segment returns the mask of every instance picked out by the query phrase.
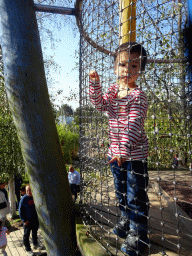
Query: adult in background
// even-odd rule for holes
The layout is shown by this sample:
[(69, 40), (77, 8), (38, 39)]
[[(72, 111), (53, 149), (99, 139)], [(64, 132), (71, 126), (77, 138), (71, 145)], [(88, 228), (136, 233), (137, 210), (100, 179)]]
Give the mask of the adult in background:
[(23, 181), (21, 175), (22, 174), (16, 174), (14, 175), (15, 183), (15, 194), (17, 199), (16, 208), (17, 209), (18, 209), (21, 196), (20, 198), (20, 189)]
[(0, 220), (1, 218), (3, 222), (3, 226), (5, 226), (6, 219), (6, 215), (10, 213), (10, 207), (8, 199), (8, 195), (6, 189), (5, 190), (6, 183), (2, 182), (0, 182)]
[(2, 182), (0, 182), (0, 189), (5, 195), (7, 201), (9, 201), (8, 196), (7, 190), (5, 188), (7, 184), (8, 183)]
[(73, 166), (70, 166), (69, 168), (68, 177), (69, 183), (71, 190), (72, 195), (74, 195), (74, 202), (76, 201), (77, 197), (78, 187), (79, 189), (80, 183), (80, 176), (79, 172), (78, 172), (75, 170), (74, 170)]
[(26, 195), (23, 196), (20, 201), (19, 206), (19, 214), (24, 226), (24, 233), (23, 240), (25, 248), (28, 254), (29, 255), (33, 255), (29, 241), (30, 232), (32, 231), (32, 235), (33, 249), (36, 249), (41, 246), (38, 243), (37, 232), (39, 227), (39, 223), (37, 213), (36, 211), (34, 202), (30, 185), (26, 185)]

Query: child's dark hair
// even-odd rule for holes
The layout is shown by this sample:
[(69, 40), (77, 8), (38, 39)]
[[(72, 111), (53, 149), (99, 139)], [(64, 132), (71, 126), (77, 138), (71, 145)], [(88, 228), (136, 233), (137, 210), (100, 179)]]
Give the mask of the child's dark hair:
[(2, 227), (3, 223), (2, 219), (0, 219), (0, 230), (1, 228)]
[(25, 186), (22, 186), (20, 189), (20, 191), (25, 192)]
[(147, 59), (147, 55), (146, 51), (142, 45), (136, 42), (128, 42), (121, 44), (116, 50), (114, 56), (114, 61), (116, 66), (116, 61), (118, 54), (119, 53), (125, 51), (130, 53), (137, 52), (141, 57), (142, 55), (141, 64), (141, 71), (144, 71), (145, 69), (145, 67)]

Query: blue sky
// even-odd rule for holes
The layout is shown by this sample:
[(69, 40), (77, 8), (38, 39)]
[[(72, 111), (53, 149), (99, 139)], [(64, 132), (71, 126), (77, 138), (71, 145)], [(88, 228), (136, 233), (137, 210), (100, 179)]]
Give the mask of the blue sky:
[[(70, 105), (74, 108), (78, 107), (79, 102), (73, 101), (69, 102), (64, 100), (64, 97), (66, 97), (70, 96), (70, 91), (71, 89), (76, 92), (78, 91), (79, 83), (79, 72), (77, 67), (74, 71), (74, 69), (77, 61), (79, 60), (74, 58), (75, 54), (75, 51), (77, 51), (79, 46), (79, 35), (74, 36), (71, 28), (67, 26), (67, 28), (60, 31), (58, 31), (58, 36), (59, 34), (61, 40), (57, 47), (54, 51), (54, 59), (55, 61), (60, 67), (58, 72), (52, 75), (53, 78), (57, 81), (59, 82), (54, 85), (56, 91), (61, 89), (63, 92), (59, 98), (58, 96), (58, 103), (61, 104), (62, 102), (66, 103)], [(47, 48), (47, 52), (48, 54), (51, 49)]]
[[(64, 19), (59, 13), (56, 18), (60, 19), (61, 24), (60, 29), (55, 25), (51, 23), (51, 25), (47, 20), (47, 26), (52, 32), (54, 37), (61, 41), (55, 43), (55, 47), (51, 47), (51, 42), (48, 40), (42, 40), (41, 42), (44, 55), (47, 55), (49, 60), (49, 56), (53, 56), (53, 60), (59, 65), (59, 69), (56, 71), (51, 68), (51, 76), (54, 82), (54, 88), (49, 89), (55, 97), (57, 90), (63, 90), (63, 92), (59, 97), (58, 95), (55, 103), (59, 105), (67, 103), (69, 105), (74, 109), (78, 107), (79, 105), (78, 99), (70, 102), (64, 99), (70, 96), (70, 90), (74, 91), (78, 94), (79, 80), (79, 73), (78, 68), (74, 69), (78, 61), (78, 57), (76, 53), (79, 48), (79, 33), (77, 28), (75, 34), (73, 30), (76, 25), (70, 26), (66, 20), (70, 17), (66, 15)], [(74, 25), (75, 23), (75, 17), (71, 17)]]

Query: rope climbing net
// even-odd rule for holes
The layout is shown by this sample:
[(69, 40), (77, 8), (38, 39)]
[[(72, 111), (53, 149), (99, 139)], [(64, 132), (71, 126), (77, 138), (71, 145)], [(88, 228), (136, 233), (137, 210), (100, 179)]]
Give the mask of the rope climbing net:
[[(79, 1), (75, 4), (79, 11), (77, 22), (81, 33), (80, 52), (80, 151), (80, 157), (82, 181), (81, 200), (85, 224), (89, 229), (91, 236), (95, 238), (110, 255), (129, 255), (130, 250), (135, 255), (144, 255), (143, 244), (149, 255), (155, 252), (166, 254), (171, 250), (181, 255), (188, 255), (192, 248), (191, 242), (192, 236), (190, 228), (192, 224), (190, 212), (192, 207), (191, 187), (192, 183), (191, 170), (192, 155), (191, 141), (192, 91), (191, 80), (185, 55), (185, 30), (187, 23), (187, 3), (182, 0), (174, 1), (160, 0), (116, 1), (112, 0), (84, 1)], [(127, 51), (127, 56), (134, 56), (130, 49), (115, 51), (119, 46), (134, 41), (139, 47), (143, 46), (147, 53), (147, 62), (145, 70), (140, 69), (137, 81), (137, 91), (145, 94), (137, 94), (131, 90), (127, 92), (126, 97), (119, 97), (121, 78), (117, 75), (122, 67), (121, 58), (121, 52)], [(132, 249), (124, 242), (130, 234), (130, 227), (134, 229), (139, 242), (135, 242)], [(113, 157), (117, 155), (127, 158), (125, 162), (115, 167), (114, 161), (110, 167), (108, 156)], [(118, 233), (120, 219), (125, 237), (122, 239)], [(90, 70), (97, 72), (100, 80), (90, 78)], [(135, 100), (138, 96), (138, 101), (134, 107), (137, 111), (131, 114), (131, 105)], [(143, 172), (137, 171), (136, 164), (139, 160), (142, 164)], [(146, 94), (148, 105), (147, 113), (145, 118), (145, 98)], [(124, 62), (124, 66), (134, 68), (130, 61)], [(139, 191), (139, 196), (133, 196), (131, 190)], [(143, 63), (139, 53), (137, 63)], [(147, 144), (146, 135), (148, 139), (149, 149), (147, 154)], [(136, 183), (132, 183), (134, 176)], [(128, 148), (125, 154), (123, 149)], [(131, 59), (134, 63), (136, 57)], [(128, 116), (122, 116), (124, 112)], [(133, 115), (137, 117), (135, 122)], [(138, 183), (143, 180), (142, 184)]]

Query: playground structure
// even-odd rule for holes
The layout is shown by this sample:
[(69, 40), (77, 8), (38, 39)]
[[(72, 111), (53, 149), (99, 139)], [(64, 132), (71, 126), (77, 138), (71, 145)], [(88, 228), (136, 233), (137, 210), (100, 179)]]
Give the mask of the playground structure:
[[(190, 191), (190, 183), (186, 183), (191, 174), (191, 84), (185, 52), (184, 35), (187, 22), (187, 2), (163, 1), (77, 1), (81, 15), (77, 20), (81, 35), (80, 75), (81, 73), (80, 90), (81, 118), (80, 144), (81, 172), (84, 185), (81, 196), (82, 205), (85, 210), (84, 223), (88, 228), (92, 237), (99, 241), (109, 255), (124, 255), (120, 249), (123, 240), (113, 234), (112, 229), (118, 222), (120, 216), (120, 212), (115, 194), (115, 190), (112, 174), (107, 164), (108, 140), (108, 118), (103, 111), (99, 112), (91, 103), (89, 97), (89, 70), (96, 70), (100, 77), (103, 94), (107, 91), (111, 84), (115, 83), (114, 67), (114, 53), (118, 46), (125, 42), (134, 41), (142, 44), (148, 53), (148, 63), (145, 71), (138, 82), (138, 86), (146, 93), (149, 105), (147, 118), (145, 126), (150, 145), (148, 161), (149, 173), (149, 185), (148, 192), (150, 203), (150, 210), (148, 220), (150, 241), (147, 255), (159, 254), (168, 255), (174, 252), (178, 255), (187, 255), (192, 249), (190, 243), (192, 236), (190, 229), (185, 229), (191, 225), (191, 219), (178, 207), (186, 203), (191, 206)], [(182, 181), (189, 190), (182, 199), (179, 191)], [(173, 159), (177, 155), (179, 160), (178, 166), (174, 165)], [(173, 188), (167, 197), (166, 186)], [(154, 243), (159, 244), (159, 248), (155, 248)]]
[[(182, 203), (177, 190), (182, 180), (189, 181), (191, 176), (191, 132), (192, 128), (191, 119), (191, 78), (185, 56), (184, 33), (188, 19), (187, 3), (183, 1), (109, 1), (77, 1), (75, 8), (52, 7), (37, 5), (32, 6), (32, 1), (28, 1), (30, 11), (47, 11), (72, 15), (76, 15), (78, 27), (81, 33), (80, 60), (80, 101), (81, 111), (80, 118), (81, 122), (80, 137), (80, 165), (83, 184), (81, 194), (82, 213), (84, 211), (84, 223), (89, 229), (90, 234), (99, 242), (109, 255), (122, 255), (119, 249), (120, 240), (112, 234), (111, 229), (117, 222), (119, 216), (118, 203), (115, 197), (112, 175), (107, 164), (107, 118), (102, 112), (98, 113), (91, 104), (88, 96), (89, 80), (88, 75), (90, 69), (96, 69), (100, 76), (104, 92), (115, 79), (113, 69), (113, 58), (115, 49), (123, 42), (130, 41), (136, 41), (144, 46), (148, 53), (148, 64), (145, 72), (141, 77), (138, 84), (145, 92), (148, 98), (149, 106), (145, 129), (149, 138), (150, 154), (148, 160), (150, 184), (149, 191), (151, 210), (149, 217), (150, 243), (148, 255), (152, 254), (154, 242), (159, 243), (160, 247), (158, 253), (166, 254), (167, 250), (172, 251), (180, 255), (188, 255), (192, 236), (190, 231), (184, 227), (183, 219), (189, 228), (191, 224), (191, 218), (180, 211), (178, 202)], [(44, 182), (43, 169), (49, 169), (47, 165), (38, 169), (38, 174), (26, 157), (34, 191), (44, 192), (48, 186), (49, 178)], [(165, 196), (161, 189), (166, 180), (169, 180), (168, 186), (173, 186), (173, 192), (170, 198), (173, 212), (166, 211)], [(58, 180), (63, 179), (59, 176), (55, 179), (54, 174), (59, 172), (54, 166), (52, 157), (48, 164), (52, 166), (50, 183), (58, 184)], [(178, 169), (172, 163), (172, 159), (178, 153), (179, 163)], [(43, 95), (48, 92), (38, 89), (34, 101), (39, 99), (38, 94)], [(47, 138), (52, 132), (45, 129), (40, 136)], [(3, 49), (5, 56), (9, 49), (4, 40)], [(60, 149), (51, 142), (51, 149), (57, 148), (57, 155), (60, 155)], [(34, 195), (40, 201), (36, 204), (41, 209), (42, 199), (38, 195)], [(60, 199), (53, 202), (57, 210), (60, 203)], [(6, 68), (11, 62), (5, 58), (4, 61)], [(71, 200), (67, 201), (63, 198), (64, 202), (72, 207)], [(42, 151), (37, 153), (43, 155), (46, 149), (42, 147)], [(39, 52), (34, 50), (33, 56), (38, 56)], [(30, 122), (24, 118), (20, 124)], [(11, 95), (11, 88), (8, 81), (8, 90)], [(42, 114), (50, 112), (45, 108)], [(174, 221), (168, 219), (174, 214)], [(17, 122), (17, 114), (12, 107)], [(27, 149), (23, 146), (27, 157)], [(46, 101), (43, 105), (50, 105)], [(35, 184), (36, 177), (39, 183)], [(49, 120), (44, 124), (49, 125)], [(45, 211), (40, 210), (40, 215)], [(29, 144), (33, 145), (33, 139)], [(57, 141), (55, 134), (53, 138)], [(156, 199), (152, 195), (157, 195)], [(10, 70), (6, 69), (7, 74)], [(55, 131), (53, 126), (53, 135)], [(190, 200), (186, 202), (190, 204)]]

